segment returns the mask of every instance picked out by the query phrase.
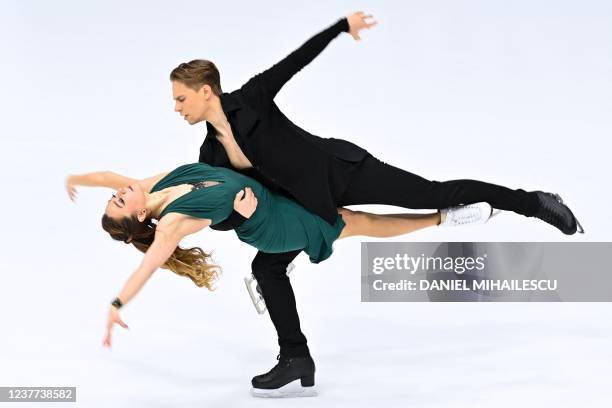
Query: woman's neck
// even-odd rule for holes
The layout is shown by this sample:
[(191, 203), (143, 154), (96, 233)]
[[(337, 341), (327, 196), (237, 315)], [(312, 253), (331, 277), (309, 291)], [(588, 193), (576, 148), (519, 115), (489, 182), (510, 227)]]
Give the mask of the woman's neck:
[(164, 208), (169, 195), (169, 191), (160, 190), (156, 192), (150, 193), (146, 193), (146, 208), (147, 212), (151, 217), (158, 220), (162, 210)]

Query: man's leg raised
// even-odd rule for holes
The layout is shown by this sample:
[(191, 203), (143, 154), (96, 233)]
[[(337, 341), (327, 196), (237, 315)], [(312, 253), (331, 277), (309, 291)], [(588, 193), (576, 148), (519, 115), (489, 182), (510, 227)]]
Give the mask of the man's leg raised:
[(339, 206), (361, 204), (382, 204), (391, 205), (414, 209), (442, 209), (454, 206), (479, 202), (487, 202), (496, 209), (512, 211), (528, 217), (533, 216), (536, 212), (539, 206), (537, 194), (519, 189), (514, 190), (506, 187), (477, 180), (464, 179), (444, 181), (431, 181), (417, 175), (390, 165), (379, 160), (372, 156), (368, 156), (363, 162), (355, 173), (349, 185), (339, 203)]
[(535, 217), (552, 225), (566, 234), (571, 235), (577, 231), (583, 233), (584, 231), (575, 216), (559, 195), (540, 191), (526, 191), (522, 189), (512, 189), (502, 186), (477, 180), (465, 179), (442, 181), (431, 181), (414, 174), (387, 164), (370, 155), (364, 159), (353, 176), (348, 186), (337, 204), (339, 206), (359, 204), (384, 204), (416, 209), (442, 209), (454, 206), (479, 202), (486, 202), (496, 209), (511, 211), (529, 217)]

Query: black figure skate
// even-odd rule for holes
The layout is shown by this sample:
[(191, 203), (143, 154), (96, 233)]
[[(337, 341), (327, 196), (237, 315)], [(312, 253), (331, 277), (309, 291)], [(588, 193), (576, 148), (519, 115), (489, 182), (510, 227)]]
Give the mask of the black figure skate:
[(302, 357), (285, 357), (280, 354), (277, 357), (278, 363), (267, 373), (256, 376), (252, 379), (252, 385), (251, 394), (256, 397), (266, 397), (270, 398), (289, 397), (308, 397), (317, 395), (317, 391), (314, 385), (315, 364), (313, 360), (310, 356)]
[(564, 204), (562, 198), (557, 194), (550, 193), (539, 191), (535, 191), (538, 197), (539, 202), (539, 206), (538, 210), (534, 216), (554, 226), (563, 232), (564, 234), (571, 235), (577, 232), (584, 233), (584, 230), (579, 222), (567, 205)]

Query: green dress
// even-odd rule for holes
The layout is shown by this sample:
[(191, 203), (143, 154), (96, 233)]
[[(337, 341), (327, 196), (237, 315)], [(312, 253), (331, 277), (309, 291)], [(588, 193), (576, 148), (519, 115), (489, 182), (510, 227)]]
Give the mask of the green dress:
[(255, 180), (229, 169), (221, 167), (214, 167), (204, 163), (194, 163), (180, 166), (168, 174), (153, 187), (151, 192), (182, 184), (216, 180), (218, 184), (193, 190), (171, 202), (160, 215), (160, 219), (167, 213), (174, 212), (205, 219), (211, 219), (214, 225), (224, 220), (232, 213), (234, 200), (237, 192), (247, 187), (251, 188), (258, 201), (256, 211), (240, 226), (234, 230), (240, 240), (253, 246), (262, 252), (279, 253), (303, 249), (309, 256), (311, 262), (318, 263), (326, 259), (331, 255), (333, 242), (338, 238), (345, 224), (340, 214), (333, 226), (289, 198), (271, 191)]

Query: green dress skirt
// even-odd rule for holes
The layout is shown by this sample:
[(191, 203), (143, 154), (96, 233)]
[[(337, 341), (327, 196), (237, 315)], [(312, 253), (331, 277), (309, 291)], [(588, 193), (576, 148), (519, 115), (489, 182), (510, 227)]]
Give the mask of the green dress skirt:
[(214, 225), (224, 220), (232, 213), (234, 200), (237, 192), (247, 187), (251, 188), (258, 201), (256, 211), (240, 226), (234, 229), (239, 239), (265, 253), (281, 253), (302, 249), (308, 254), (311, 262), (318, 263), (326, 259), (331, 255), (333, 242), (338, 238), (345, 224), (340, 214), (333, 226), (289, 198), (271, 191), (255, 180), (229, 169), (221, 167), (214, 167), (204, 163), (194, 163), (181, 166), (169, 173), (152, 188), (151, 193), (168, 187), (188, 183), (192, 184), (204, 181), (216, 181), (220, 183), (206, 187), (195, 189), (171, 202), (160, 215), (160, 219), (167, 213), (175, 212), (198, 218), (211, 219)]

